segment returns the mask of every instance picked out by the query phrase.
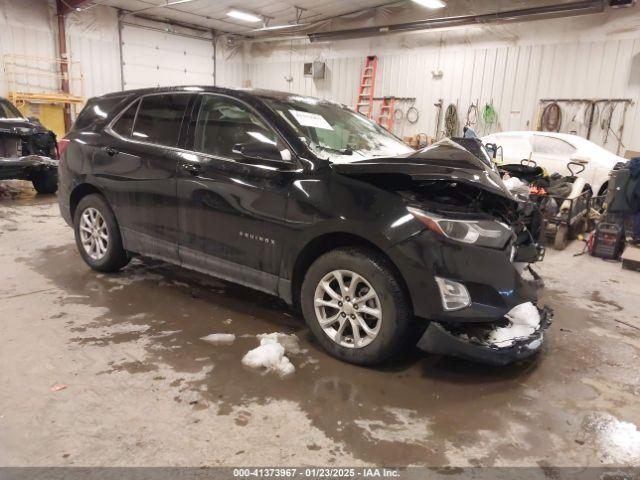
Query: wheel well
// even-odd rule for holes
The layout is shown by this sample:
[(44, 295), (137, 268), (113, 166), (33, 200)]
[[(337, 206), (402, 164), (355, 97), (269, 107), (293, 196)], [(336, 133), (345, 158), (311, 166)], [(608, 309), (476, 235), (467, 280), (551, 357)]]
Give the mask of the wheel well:
[(608, 188), (608, 181), (605, 181), (602, 185), (599, 190), (598, 195), (599, 196), (603, 195), (604, 193)]
[(292, 277), (292, 300), (294, 308), (299, 309), (300, 305), (300, 296), (302, 284), (304, 280), (305, 273), (314, 261), (325, 253), (339, 248), (350, 247), (363, 247), (374, 251), (386, 259), (396, 275), (408, 296), (410, 297), (410, 293), (408, 289), (405, 281), (400, 271), (388, 255), (376, 245), (368, 240), (357, 235), (346, 233), (337, 232), (322, 235), (309, 242), (297, 256), (293, 270)]
[(72, 192), (70, 198), (70, 208), (71, 218), (73, 219), (75, 215), (75, 210), (81, 199), (88, 195), (93, 194), (102, 194), (99, 189), (90, 184), (84, 184), (77, 186)]

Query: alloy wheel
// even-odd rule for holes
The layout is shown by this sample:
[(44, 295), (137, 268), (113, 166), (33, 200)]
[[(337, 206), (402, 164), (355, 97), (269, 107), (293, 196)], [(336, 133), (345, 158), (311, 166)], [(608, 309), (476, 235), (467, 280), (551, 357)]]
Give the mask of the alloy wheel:
[(335, 270), (323, 276), (316, 288), (314, 298), (314, 304), (317, 321), (327, 336), (341, 346), (349, 348), (362, 348), (370, 344), (379, 333), (382, 321), (382, 306), (378, 294), (367, 280), (357, 273), (347, 270)]
[(101, 213), (95, 208), (89, 207), (84, 210), (80, 218), (79, 232), (82, 246), (89, 257), (94, 260), (99, 261), (106, 255), (109, 245), (109, 234), (107, 225)]

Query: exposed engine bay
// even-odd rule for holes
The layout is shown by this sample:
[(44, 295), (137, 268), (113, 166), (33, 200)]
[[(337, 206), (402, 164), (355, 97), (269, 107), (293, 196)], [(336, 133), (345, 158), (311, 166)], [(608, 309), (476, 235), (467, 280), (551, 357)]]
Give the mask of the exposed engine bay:
[(512, 227), (516, 236), (515, 245), (520, 247), (529, 245), (533, 248), (526, 254), (526, 259), (520, 260), (532, 263), (540, 260), (542, 247), (538, 248), (536, 244), (542, 233), (543, 219), (539, 207), (533, 202), (522, 199), (509, 198), (461, 181), (445, 180), (416, 180), (408, 175), (398, 174), (370, 174), (357, 176), (358, 179), (366, 181), (384, 190), (398, 193), (410, 204), (418, 204), (431, 212), (452, 218), (496, 219)]
[(58, 153), (55, 133), (47, 129), (35, 118), (23, 118), (18, 110), (8, 101), (0, 98), (0, 104), (3, 108), (4, 116), (0, 118), (0, 180), (18, 179), (31, 181), (38, 193), (54, 193), (57, 188), (57, 164)]

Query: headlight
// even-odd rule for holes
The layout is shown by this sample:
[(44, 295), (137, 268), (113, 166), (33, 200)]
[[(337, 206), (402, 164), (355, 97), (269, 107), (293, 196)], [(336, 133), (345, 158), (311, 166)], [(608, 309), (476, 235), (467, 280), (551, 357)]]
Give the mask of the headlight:
[(493, 220), (463, 220), (446, 218), (412, 207), (407, 207), (408, 211), (418, 220), (425, 225), (431, 230), (450, 239), (463, 243), (494, 248), (503, 248), (512, 236), (513, 232), (508, 226), (500, 222)]

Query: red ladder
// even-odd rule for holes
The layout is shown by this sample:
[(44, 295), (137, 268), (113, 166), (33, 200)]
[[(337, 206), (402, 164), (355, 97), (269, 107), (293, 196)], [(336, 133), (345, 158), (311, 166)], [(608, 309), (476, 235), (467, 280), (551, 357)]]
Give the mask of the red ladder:
[[(377, 56), (366, 56), (365, 65), (363, 70), (356, 103), (355, 110), (366, 115), (371, 119), (373, 112), (373, 101), (377, 68), (378, 62)], [(365, 111), (360, 110), (366, 107)]]
[(382, 103), (377, 121), (377, 123), (385, 128), (391, 132), (393, 128), (395, 107), (395, 97), (383, 97)]

